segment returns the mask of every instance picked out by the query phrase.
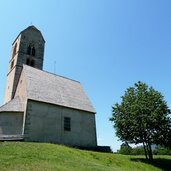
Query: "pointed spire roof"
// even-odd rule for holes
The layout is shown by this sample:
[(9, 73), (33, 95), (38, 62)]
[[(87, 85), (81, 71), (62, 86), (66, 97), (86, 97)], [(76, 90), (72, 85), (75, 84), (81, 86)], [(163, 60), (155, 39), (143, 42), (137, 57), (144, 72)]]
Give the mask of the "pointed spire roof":
[(40, 32), (41, 31), (37, 29), (34, 25), (31, 25), (27, 27), (27, 28), (20, 32), (21, 33), (27, 30), (31, 30), (30, 29)]
[(44, 38), (40, 30), (39, 30), (33, 25), (31, 25), (29, 26), (18, 34), (18, 35), (12, 44), (13, 45), (16, 40), (19, 36), (21, 34), (29, 30), (31, 30), (34, 31), (32, 30), (39, 32), (42, 37), (43, 41), (45, 42)]

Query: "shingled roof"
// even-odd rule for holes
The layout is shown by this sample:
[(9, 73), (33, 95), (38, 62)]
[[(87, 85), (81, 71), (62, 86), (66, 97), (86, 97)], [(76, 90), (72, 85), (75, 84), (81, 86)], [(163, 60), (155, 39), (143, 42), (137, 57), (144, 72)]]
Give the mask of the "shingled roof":
[(57, 75), (44, 71), (25, 65), (23, 65), (23, 73), (25, 77), (26, 83), (26, 90), (27, 98), (30, 99), (44, 102), (58, 105), (67, 107), (81, 110), (86, 111), (93, 113), (95, 113), (95, 111), (84, 91), (80, 83), (76, 81)]
[(23, 103), (21, 101), (19, 97), (17, 97), (13, 99), (7, 103), (0, 107), (0, 112), (23, 112), (24, 111), (23, 107)]

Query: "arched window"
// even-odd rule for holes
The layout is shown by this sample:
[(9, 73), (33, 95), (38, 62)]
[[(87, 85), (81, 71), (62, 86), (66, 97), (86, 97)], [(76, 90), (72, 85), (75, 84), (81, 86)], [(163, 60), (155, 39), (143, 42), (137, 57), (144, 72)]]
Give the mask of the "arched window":
[(31, 46), (29, 45), (27, 49), (27, 54), (30, 55), (31, 55)]
[(35, 60), (32, 60), (30, 66), (34, 67), (35, 62), (33, 61)]
[(28, 65), (34, 67), (35, 65), (35, 61), (34, 60), (30, 60), (28, 57), (26, 60), (26, 65)]
[(14, 59), (11, 63), (11, 70), (13, 68), (14, 64)]
[(16, 43), (13, 50), (12, 57), (13, 59), (15, 55), (17, 50), (17, 43)]
[(26, 64), (29, 65), (30, 65), (30, 61), (27, 57)]
[(35, 56), (35, 47), (33, 45), (32, 50), (32, 56)]
[(30, 44), (27, 49), (27, 54), (33, 56), (35, 56), (36, 52), (34, 45)]

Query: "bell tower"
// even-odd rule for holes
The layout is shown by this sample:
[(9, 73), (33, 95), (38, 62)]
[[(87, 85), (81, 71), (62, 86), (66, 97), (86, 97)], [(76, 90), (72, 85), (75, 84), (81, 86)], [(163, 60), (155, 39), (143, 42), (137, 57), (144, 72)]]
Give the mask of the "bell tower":
[(6, 87), (4, 99), (4, 104), (8, 102), (12, 99), (14, 98), (15, 93), (19, 79), (22, 70), (23, 64), (29, 65), (35, 68), (41, 69), (42, 70), (43, 69), (44, 49), (45, 41), (41, 33), (36, 27), (32, 25), (20, 32), (20, 33), (15, 40), (12, 45), (12, 50), (10, 59), (9, 63), (9, 67), (7, 77)]

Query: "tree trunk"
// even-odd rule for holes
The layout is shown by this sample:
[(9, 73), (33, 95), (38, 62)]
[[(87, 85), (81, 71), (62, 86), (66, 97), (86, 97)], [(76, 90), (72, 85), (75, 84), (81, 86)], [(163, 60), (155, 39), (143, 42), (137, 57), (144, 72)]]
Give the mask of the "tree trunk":
[(153, 155), (151, 145), (151, 144), (148, 140), (148, 145), (149, 153), (148, 151), (149, 155), (149, 160), (152, 161), (153, 161)]
[(143, 140), (143, 144), (145, 155), (147, 161), (148, 159), (148, 158), (146, 146)]
[(145, 145), (147, 154), (147, 160), (149, 160), (150, 162), (151, 158), (150, 160), (151, 157), (149, 145), (147, 141), (145, 141)]

